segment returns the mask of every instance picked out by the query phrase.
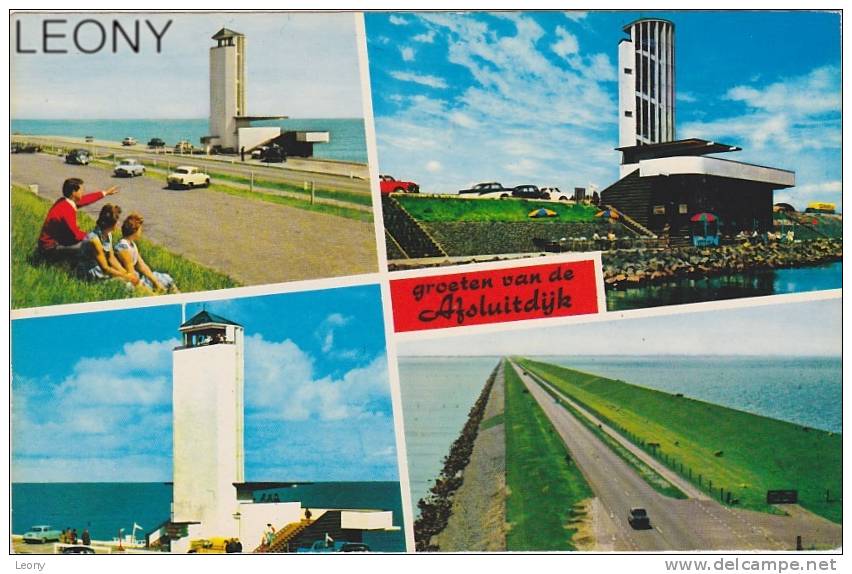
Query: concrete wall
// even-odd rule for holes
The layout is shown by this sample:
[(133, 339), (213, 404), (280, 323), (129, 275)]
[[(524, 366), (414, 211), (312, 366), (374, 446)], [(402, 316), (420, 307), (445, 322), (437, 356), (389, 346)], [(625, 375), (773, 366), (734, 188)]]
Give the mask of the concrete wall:
[(257, 147), (281, 135), (281, 128), (275, 127), (240, 127), (238, 130), (238, 141), (234, 150), (238, 151), (244, 146), (247, 153)]
[(237, 510), (236, 491), (233, 482), (243, 482), (242, 407), (243, 400), (242, 345), (220, 344), (175, 350), (173, 354), (173, 422), (174, 451), (173, 460), (173, 522), (200, 521), (202, 537), (233, 535), (235, 529), (233, 514)]
[[(247, 502), (239, 505), (240, 518), (239, 523), (239, 532), (235, 535), (243, 542), (243, 552), (250, 552), (260, 545), (266, 525), (271, 523), (277, 531), (289, 523), (297, 522), (303, 518), (303, 511), (299, 502), (266, 503), (251, 503)], [(311, 508), (312, 518), (318, 518), (321, 512)]]
[(237, 61), (237, 45), (233, 46), (218, 46), (210, 49), (210, 135), (219, 137), (218, 144), (225, 148), (233, 148), (237, 145), (236, 122), (234, 118), (238, 113), (238, 79), (239, 73)]
[(393, 522), (392, 511), (344, 511), (341, 511), (341, 528), (346, 529), (377, 530), (390, 529), (394, 527)]
[(619, 103), (619, 147), (626, 147), (636, 145), (635, 73), (634, 68), (634, 46), (632, 41), (625, 40), (619, 43), (618, 53)]

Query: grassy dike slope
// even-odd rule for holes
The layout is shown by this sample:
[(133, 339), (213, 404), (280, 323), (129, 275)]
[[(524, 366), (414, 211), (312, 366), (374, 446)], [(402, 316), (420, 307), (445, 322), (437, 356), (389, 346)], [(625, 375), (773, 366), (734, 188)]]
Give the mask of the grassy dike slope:
[[(675, 395), (545, 363), (524, 359), (523, 365), (606, 419), (636, 442), (658, 442), (670, 466), (679, 470), (682, 462), (685, 476), (692, 469), (693, 483), (701, 475), (704, 489), (712, 481), (714, 494), (718, 495), (719, 487), (732, 491), (742, 507), (765, 511), (771, 510), (764, 500), (768, 489), (797, 489), (800, 506), (839, 524), (842, 517), (841, 492), (842, 436)], [(830, 493), (831, 502), (826, 502), (826, 490)]]
[[(88, 282), (78, 278), (69, 264), (51, 264), (34, 260), (33, 256), (43, 220), (50, 206), (49, 202), (16, 185), (11, 191), (12, 237), (12, 308), (18, 308), (67, 303), (85, 302), (126, 298), (140, 293), (126, 288), (123, 282), (115, 281)], [(238, 286), (236, 282), (230, 278), (172, 253), (145, 240), (139, 240), (138, 245), (145, 260), (152, 269), (169, 273), (174, 278), (181, 292), (218, 289)], [(78, 212), (78, 223), (83, 230), (91, 230), (95, 223), (86, 213)]]
[(514, 369), (506, 362), (505, 369), (505, 408), (504, 419), (506, 435), (506, 477), (509, 495), (506, 501), (506, 520), (509, 525), (507, 536), (507, 550), (571, 550), (575, 548), (571, 540), (576, 531), (568, 522), (578, 517), (572, 515), (572, 507), (594, 495), (577, 467), (565, 460), (567, 452), (564, 444), (535, 400), (525, 389)]
[[(447, 222), (474, 221), (485, 222), (496, 221), (553, 222), (583, 222), (594, 221), (598, 209), (594, 206), (568, 204), (564, 202), (558, 202), (512, 199), (488, 199), (462, 198), (455, 196), (440, 196), (395, 194), (394, 198), (416, 219), (423, 222)], [(528, 215), (531, 211), (543, 207), (549, 209), (557, 213), (557, 217), (534, 219)]]

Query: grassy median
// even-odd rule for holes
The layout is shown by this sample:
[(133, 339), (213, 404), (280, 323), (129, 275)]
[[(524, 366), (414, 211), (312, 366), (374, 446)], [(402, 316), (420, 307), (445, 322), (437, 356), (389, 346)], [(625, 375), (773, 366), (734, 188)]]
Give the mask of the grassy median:
[[(579, 204), (506, 198), (507, 199), (488, 199), (462, 198), (455, 196), (441, 196), (397, 194), (393, 196), (415, 219), (425, 222), (487, 222), (498, 221), (502, 222), (529, 221), (545, 223), (552, 222), (586, 222), (595, 220), (596, 207)], [(528, 217), (530, 212), (541, 207), (556, 212), (557, 216), (537, 219)]]
[(505, 367), (505, 411), (504, 415), (506, 438), (506, 478), (509, 495), (506, 501), (506, 520), (509, 525), (507, 536), (507, 550), (574, 550), (572, 539), (577, 530), (570, 524), (579, 517), (574, 510), (581, 502), (593, 496), (592, 491), (579, 470), (569, 457), (564, 443), (532, 396), (525, 388), (514, 369), (507, 363)]
[(601, 417), (635, 443), (643, 446), (665, 464), (723, 502), (754, 510), (774, 512), (775, 508), (766, 503), (766, 490), (798, 490), (799, 505), (838, 524), (842, 519), (841, 487), (842, 455), (842, 435), (752, 414), (705, 402), (642, 387), (550, 364), (524, 360), (522, 364)]
[[(112, 280), (93, 282), (81, 280), (75, 275), (72, 265), (49, 263), (40, 260), (34, 256), (36, 243), (45, 216), (51, 204), (47, 201), (18, 186), (13, 186), (11, 193), (12, 227), (12, 286), (11, 291), (12, 309), (48, 305), (118, 299), (143, 295), (140, 291), (127, 288), (123, 282)], [(216, 272), (168, 251), (146, 240), (139, 240), (138, 245), (146, 261), (152, 269), (169, 273), (175, 280), (181, 291), (199, 291), (235, 287), (238, 283), (226, 275)], [(86, 214), (78, 211), (78, 223), (82, 229), (87, 230), (94, 228), (94, 221)]]

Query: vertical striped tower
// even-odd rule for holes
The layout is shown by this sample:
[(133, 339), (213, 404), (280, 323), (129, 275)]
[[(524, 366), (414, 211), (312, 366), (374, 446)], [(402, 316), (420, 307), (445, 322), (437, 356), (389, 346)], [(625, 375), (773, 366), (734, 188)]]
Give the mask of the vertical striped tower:
[(624, 32), (631, 36), (619, 42), (619, 147), (625, 147), (673, 141), (675, 137), (675, 90), (674, 23), (660, 19), (641, 19), (624, 26)]

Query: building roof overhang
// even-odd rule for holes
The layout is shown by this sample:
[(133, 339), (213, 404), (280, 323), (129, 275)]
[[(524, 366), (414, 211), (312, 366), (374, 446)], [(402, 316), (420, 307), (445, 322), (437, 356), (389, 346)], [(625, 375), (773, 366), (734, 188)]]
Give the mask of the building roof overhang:
[(688, 175), (699, 175), (732, 179), (764, 184), (776, 189), (788, 188), (795, 186), (795, 172), (787, 170), (717, 158), (697, 156), (669, 157), (645, 160), (638, 162), (639, 176), (644, 177)]
[(182, 324), (179, 329), (182, 331), (189, 330), (194, 330), (203, 326), (223, 326), (227, 325), (242, 326), (237, 323), (229, 320), (205, 310), (203, 310)]
[(660, 143), (621, 147), (615, 149), (622, 152), (624, 164), (635, 163), (642, 160), (679, 156), (697, 156), (736, 151), (741, 151), (741, 147), (697, 138), (686, 139)]
[(224, 27), (215, 34), (210, 38), (216, 40), (235, 37), (239, 37), (244, 36), (243, 34)]
[(636, 24), (642, 22), (661, 22), (666, 23), (672, 26), (675, 25), (673, 21), (661, 18), (654, 18), (651, 17), (647, 18), (640, 18), (632, 21), (625, 25), (624, 24), (623, 31), (625, 32), (629, 32), (630, 28)]

